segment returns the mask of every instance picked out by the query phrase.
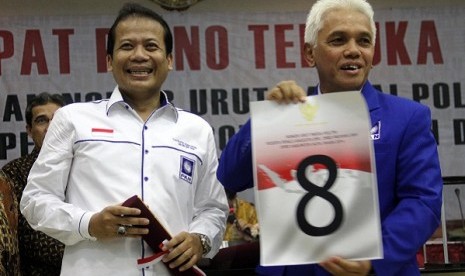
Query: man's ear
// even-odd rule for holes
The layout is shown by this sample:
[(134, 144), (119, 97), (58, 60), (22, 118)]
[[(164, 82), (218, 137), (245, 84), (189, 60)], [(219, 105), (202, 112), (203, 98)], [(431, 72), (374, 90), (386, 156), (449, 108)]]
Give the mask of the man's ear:
[(173, 54), (171, 53), (167, 55), (168, 67), (168, 68), (170, 71), (173, 70)]
[(26, 131), (29, 137), (32, 138), (32, 131), (31, 126), (27, 125), (26, 126)]
[(112, 70), (112, 58), (111, 56), (107, 54), (106, 57), (107, 68), (107, 72), (111, 72)]
[(304, 51), (303, 52), (305, 60), (306, 60), (310, 67), (315, 67), (314, 52), (314, 46), (309, 44), (310, 43), (305, 43), (303, 47), (304, 47)]

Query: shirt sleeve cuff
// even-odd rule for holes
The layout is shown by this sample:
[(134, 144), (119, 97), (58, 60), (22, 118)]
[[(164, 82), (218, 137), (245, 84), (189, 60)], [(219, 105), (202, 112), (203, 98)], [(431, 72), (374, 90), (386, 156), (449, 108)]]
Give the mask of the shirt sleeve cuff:
[(81, 217), (78, 227), (79, 234), (84, 238), (88, 240), (95, 241), (98, 239), (96, 238), (91, 236), (89, 232), (89, 225), (90, 219), (94, 213), (90, 212), (85, 212)]

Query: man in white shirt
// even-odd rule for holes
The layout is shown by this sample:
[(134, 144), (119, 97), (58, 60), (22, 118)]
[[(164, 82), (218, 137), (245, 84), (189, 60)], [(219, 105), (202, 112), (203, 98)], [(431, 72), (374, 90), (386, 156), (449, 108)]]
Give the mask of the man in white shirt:
[[(172, 106), (161, 87), (173, 65), (172, 46), (172, 35), (166, 22), (156, 13), (137, 4), (128, 4), (123, 7), (109, 32), (107, 48), (107, 64), (117, 84), (110, 99), (88, 103), (75, 103), (57, 111), (49, 128), (40, 154), (30, 173), (21, 201), (21, 211), (35, 230), (40, 230), (66, 244), (61, 275), (169, 275), (168, 266), (183, 271), (190, 268), (203, 257), (211, 257), (215, 255), (222, 241), (228, 209), (225, 193), (216, 177), (217, 159), (212, 129), (204, 119)], [(141, 268), (137, 267), (137, 260), (149, 257), (153, 251), (141, 240), (141, 235), (147, 234), (148, 218), (138, 217), (140, 209), (124, 207), (120, 204), (133, 195), (138, 195), (167, 227), (173, 238), (163, 245), (162, 249), (166, 252), (161, 263)]]

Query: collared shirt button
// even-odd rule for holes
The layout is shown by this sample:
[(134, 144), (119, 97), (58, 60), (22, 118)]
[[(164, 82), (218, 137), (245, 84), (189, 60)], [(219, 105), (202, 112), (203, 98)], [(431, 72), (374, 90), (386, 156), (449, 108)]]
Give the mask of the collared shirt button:
[(144, 129), (147, 130), (149, 128), (146, 126), (144, 126)]
[(148, 177), (144, 177), (144, 181), (148, 181), (150, 179)]
[(149, 150), (145, 149), (145, 154), (148, 154), (149, 152)]

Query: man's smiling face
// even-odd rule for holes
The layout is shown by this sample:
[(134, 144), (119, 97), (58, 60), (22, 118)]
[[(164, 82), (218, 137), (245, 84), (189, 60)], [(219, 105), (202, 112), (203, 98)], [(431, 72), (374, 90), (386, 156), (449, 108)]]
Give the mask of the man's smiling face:
[(159, 92), (163, 83), (172, 67), (172, 54), (167, 55), (164, 39), (164, 29), (157, 21), (144, 17), (129, 17), (118, 24), (115, 31), (115, 40), (113, 56), (108, 58), (108, 68), (112, 72), (121, 92), (126, 96), (131, 98)]

